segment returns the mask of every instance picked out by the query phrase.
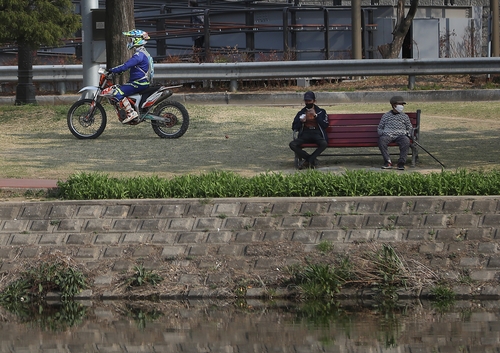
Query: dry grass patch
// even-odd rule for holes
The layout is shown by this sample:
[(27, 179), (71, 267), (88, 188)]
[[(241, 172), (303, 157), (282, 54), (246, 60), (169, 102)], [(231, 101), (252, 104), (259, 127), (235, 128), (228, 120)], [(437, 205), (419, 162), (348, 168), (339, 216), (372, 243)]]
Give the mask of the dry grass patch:
[[(293, 156), (288, 146), (291, 136), (291, 122), (301, 102), (294, 106), (186, 105), (190, 115), (190, 126), (186, 134), (178, 139), (159, 139), (147, 122), (136, 126), (124, 126), (119, 123), (114, 113), (108, 109), (108, 125), (102, 136), (95, 140), (78, 140), (71, 135), (66, 124), (66, 112), (70, 106), (52, 106), (24, 107), (4, 106), (0, 112), (0, 126), (3, 132), (0, 142), (0, 178), (41, 178), (64, 179), (76, 172), (102, 172), (115, 176), (157, 175), (161, 177), (218, 170), (233, 171), (245, 176), (249, 176), (269, 171), (289, 173), (294, 171)], [(446, 165), (451, 170), (458, 168), (479, 169), (498, 168), (500, 125), (496, 115), (500, 107), (500, 102), (426, 103), (408, 102), (407, 111), (422, 110), (421, 144)], [(377, 156), (364, 157), (320, 157), (320, 168), (331, 170), (380, 168), (381, 158)], [(384, 112), (389, 109), (388, 103), (324, 105), (321, 101), (317, 103), (329, 112)], [(440, 166), (422, 150), (420, 163), (413, 171), (440, 170)], [(363, 149), (351, 149), (353, 153)], [(370, 151), (377, 153), (377, 148)]]

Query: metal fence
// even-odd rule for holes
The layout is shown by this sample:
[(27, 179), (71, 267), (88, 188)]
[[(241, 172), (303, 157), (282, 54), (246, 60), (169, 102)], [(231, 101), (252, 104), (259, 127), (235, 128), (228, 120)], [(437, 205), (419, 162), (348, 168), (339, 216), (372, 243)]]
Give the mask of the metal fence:
[[(441, 59), (385, 59), (357, 60), (339, 60), (256, 62), (181, 64), (155, 64), (155, 81), (166, 84), (187, 82), (214, 81), (230, 81), (232, 90), (236, 90), (238, 80), (282, 79), (339, 78), (351, 77), (404, 75), (409, 77), (409, 85), (411, 89), (413, 78), (420, 75), (427, 75), (496, 74), (500, 73), (500, 58), (463, 58)], [(33, 67), (33, 83), (50, 83), (56, 86), (59, 93), (65, 93), (67, 84), (81, 84), (83, 80), (83, 70), (82, 65), (42, 65)], [(17, 83), (17, 66), (0, 66), (0, 84)]]

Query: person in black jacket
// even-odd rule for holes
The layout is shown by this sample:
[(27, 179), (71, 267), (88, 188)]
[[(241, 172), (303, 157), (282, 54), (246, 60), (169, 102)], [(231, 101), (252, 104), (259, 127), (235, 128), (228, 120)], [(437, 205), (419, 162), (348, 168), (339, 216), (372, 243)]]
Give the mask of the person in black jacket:
[[(315, 168), (316, 164), (316, 159), (327, 147), (328, 138), (326, 132), (329, 123), (326, 111), (316, 105), (316, 98), (314, 92), (309, 91), (304, 94), (305, 107), (298, 112), (293, 120), (292, 127), (294, 134), (298, 133), (297, 138), (290, 142), (289, 146), (302, 160), (298, 167), (299, 169), (310, 168)], [(306, 143), (314, 143), (318, 146), (312, 154), (306, 153), (300, 146)]]

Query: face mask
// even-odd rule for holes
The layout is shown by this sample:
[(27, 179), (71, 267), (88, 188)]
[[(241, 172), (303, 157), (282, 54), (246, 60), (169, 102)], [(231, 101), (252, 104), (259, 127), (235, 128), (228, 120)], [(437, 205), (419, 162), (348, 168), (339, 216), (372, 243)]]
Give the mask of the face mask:
[(397, 105), (396, 104), (395, 109), (398, 113), (402, 113), (404, 109), (404, 106), (402, 105)]
[(314, 107), (314, 103), (307, 103), (306, 105), (305, 103), (305, 107), (308, 109), (310, 109)]

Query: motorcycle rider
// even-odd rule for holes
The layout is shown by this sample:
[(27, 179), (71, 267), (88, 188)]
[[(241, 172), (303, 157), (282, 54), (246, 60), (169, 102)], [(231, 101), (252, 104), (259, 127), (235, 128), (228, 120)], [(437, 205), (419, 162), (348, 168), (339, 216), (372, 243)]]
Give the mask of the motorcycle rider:
[(130, 70), (130, 77), (128, 82), (122, 85), (115, 85), (113, 92), (113, 97), (116, 101), (121, 103), (125, 109), (127, 116), (122, 122), (124, 124), (129, 122), (138, 116), (137, 111), (133, 109), (127, 97), (133, 94), (139, 93), (149, 87), (152, 81), (154, 70), (153, 63), (153, 59), (144, 47), (147, 42), (150, 38), (147, 32), (140, 30), (134, 29), (127, 32), (123, 32), (124, 35), (130, 38), (130, 42), (126, 44), (129, 50), (134, 47), (135, 51), (131, 58), (121, 65), (109, 69), (110, 72), (117, 74)]

